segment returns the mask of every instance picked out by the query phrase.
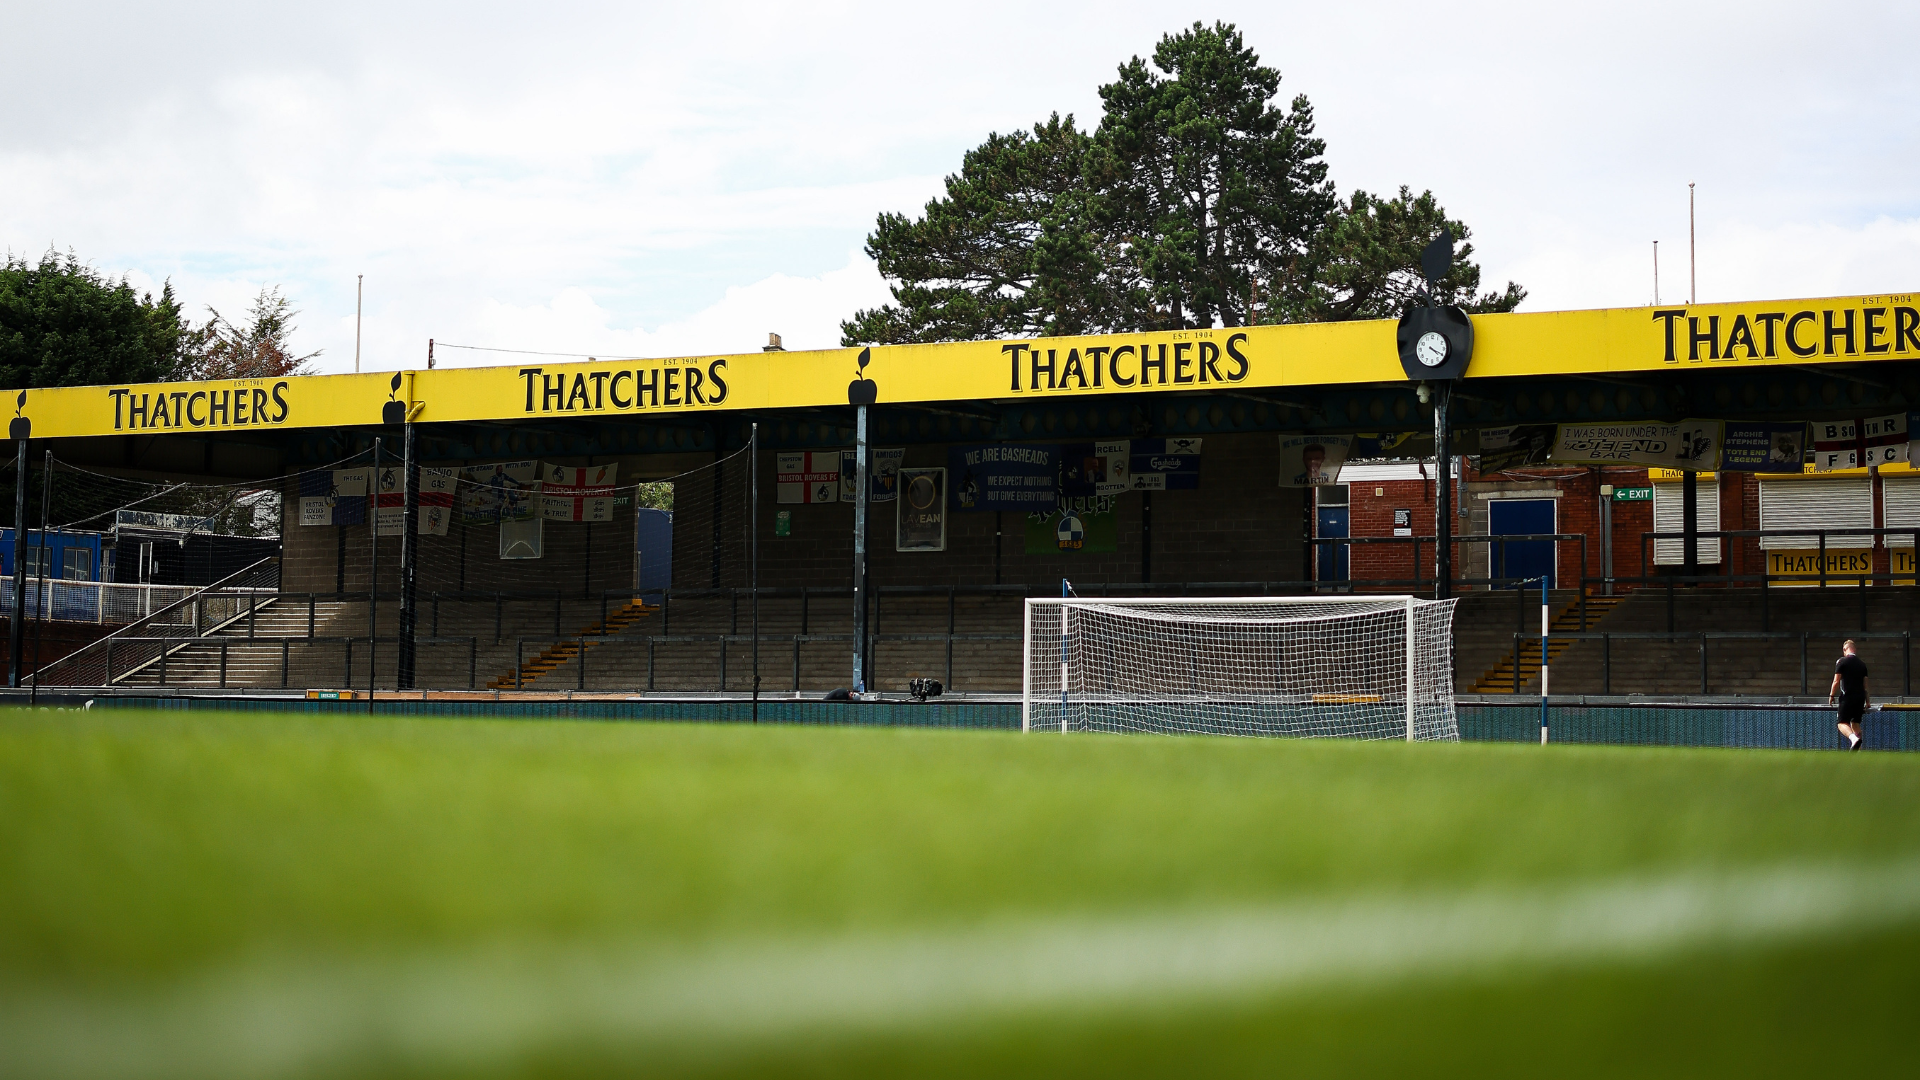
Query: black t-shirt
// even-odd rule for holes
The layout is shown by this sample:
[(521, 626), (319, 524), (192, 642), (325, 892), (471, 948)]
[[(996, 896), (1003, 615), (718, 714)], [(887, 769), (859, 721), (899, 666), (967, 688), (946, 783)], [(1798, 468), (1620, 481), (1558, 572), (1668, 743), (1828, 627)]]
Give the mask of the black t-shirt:
[(1835, 671), (1841, 678), (1841, 697), (1857, 699), (1865, 696), (1865, 681), (1868, 675), (1868, 669), (1864, 662), (1856, 655), (1845, 655), (1836, 663)]

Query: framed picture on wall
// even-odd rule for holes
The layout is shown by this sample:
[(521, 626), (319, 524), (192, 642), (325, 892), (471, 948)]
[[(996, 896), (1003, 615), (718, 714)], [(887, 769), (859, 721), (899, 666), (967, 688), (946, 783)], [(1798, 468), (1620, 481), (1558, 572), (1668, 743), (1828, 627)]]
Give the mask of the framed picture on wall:
[(898, 473), (900, 497), (897, 502), (897, 551), (943, 551), (945, 546), (946, 483), (947, 469), (941, 468), (901, 468)]

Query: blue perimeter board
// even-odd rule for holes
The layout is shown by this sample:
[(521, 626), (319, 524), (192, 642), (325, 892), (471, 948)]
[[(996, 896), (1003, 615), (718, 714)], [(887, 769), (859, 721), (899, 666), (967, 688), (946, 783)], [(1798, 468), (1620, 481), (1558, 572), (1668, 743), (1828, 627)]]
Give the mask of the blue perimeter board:
[[(1578, 744), (1832, 750), (1841, 749), (1833, 709), (1810, 706), (1770, 706), (1695, 704), (1554, 704), (1550, 713), (1552, 741)], [(415, 717), (744, 723), (752, 719), (753, 710), (748, 702), (609, 702), (605, 701), (483, 702), (381, 700), (372, 705), (376, 715)], [(1021, 706), (1011, 702), (855, 703), (783, 700), (761, 702), (758, 717), (765, 723), (1019, 730)], [(367, 715), (367, 702), (300, 699), (252, 699), (225, 697), (103, 697), (95, 701), (101, 707)], [(1538, 743), (1539, 708), (1537, 701), (1526, 704), (1460, 703), (1457, 708), (1462, 741)], [(1888, 709), (1865, 717), (1866, 750), (1920, 750), (1920, 709)]]

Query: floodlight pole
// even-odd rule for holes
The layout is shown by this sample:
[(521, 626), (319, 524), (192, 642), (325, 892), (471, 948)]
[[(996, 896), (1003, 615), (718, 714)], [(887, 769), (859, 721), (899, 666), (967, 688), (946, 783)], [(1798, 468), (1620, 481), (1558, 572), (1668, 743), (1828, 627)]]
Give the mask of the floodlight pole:
[(9, 629), (9, 687), (18, 688), (21, 684), (21, 672), (24, 660), (24, 637), (23, 614), (25, 610), (25, 576), (22, 556), (25, 550), (27, 519), (26, 485), (28, 472), (29, 439), (18, 439), (16, 443), (16, 488), (12, 580), (12, 616)]
[(761, 680), (759, 662), (758, 584), (757, 563), (758, 539), (757, 515), (758, 509), (758, 421), (751, 423), (749, 440), (750, 500), (749, 528), (750, 582), (750, 600), (752, 635), (752, 723), (758, 724), (758, 700)]
[(402, 586), (398, 633), (398, 655), (396, 675), (396, 689), (413, 689), (416, 683), (417, 583), (419, 488), (419, 471), (416, 424), (409, 420), (403, 426), (403, 528), (401, 546), (401, 566)]
[(867, 623), (867, 531), (869, 484), (867, 480), (869, 465), (868, 426), (868, 406), (859, 404), (856, 408), (856, 464), (853, 589), (854, 596), (853, 689), (855, 693), (864, 693), (866, 685), (865, 654)]

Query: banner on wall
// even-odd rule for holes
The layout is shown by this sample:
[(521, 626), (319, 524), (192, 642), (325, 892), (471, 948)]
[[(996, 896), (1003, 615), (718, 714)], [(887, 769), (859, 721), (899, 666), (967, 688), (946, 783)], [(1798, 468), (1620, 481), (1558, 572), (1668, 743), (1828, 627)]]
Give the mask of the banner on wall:
[(1908, 414), (1903, 412), (1859, 420), (1819, 421), (1812, 424), (1813, 462), (1814, 472), (1822, 472), (1890, 464), (1908, 459)]
[(553, 465), (540, 466), (540, 479), (549, 487), (557, 486), (574, 488), (607, 487), (617, 484), (618, 463), (581, 467)]
[(1141, 491), (1172, 490), (1194, 490), (1199, 488), (1201, 438), (1169, 438), (1165, 439), (1132, 439), (1129, 489)]
[(1129, 439), (1063, 445), (1060, 452), (1057, 492), (1060, 497), (1080, 498), (1097, 495), (1112, 495), (1129, 490), (1131, 479), (1132, 444)]
[(1049, 514), (1031, 513), (1025, 516), (1024, 551), (1030, 555), (1045, 555), (1091, 553), (1111, 553), (1117, 551), (1119, 527), (1116, 495), (1080, 497), (1061, 497), (1056, 510)]
[(1580, 423), (1560, 424), (1550, 457), (1552, 462), (1582, 465), (1635, 465), (1702, 472), (1715, 470), (1719, 464), (1723, 422), (1716, 420), (1688, 419), (1675, 423)]
[[(1410, 444), (1420, 432), (1402, 432), (1359, 433), (1352, 436), (1349, 457), (1355, 460), (1403, 456), (1411, 452)], [(1432, 455), (1429, 448), (1428, 456)]]
[[(453, 470), (421, 468), (419, 474), (418, 517), (415, 531), (419, 535), (447, 535), (450, 523), (456, 478)], [(404, 533), (405, 504), (403, 467), (396, 465), (379, 469), (375, 531), (381, 536), (398, 536)]]
[(965, 511), (1007, 510), (1034, 513), (1050, 513), (1056, 505), (1060, 448), (1056, 446), (1002, 443), (951, 447), (947, 472), (953, 483), (953, 509)]
[(1479, 430), (1477, 434), (1479, 446), (1476, 469), (1484, 473), (1498, 472), (1546, 463), (1554, 448), (1556, 425), (1523, 425)]
[(837, 502), (840, 494), (842, 450), (826, 451), (783, 452), (776, 455), (776, 480), (777, 502), (784, 504), (803, 504)]
[(616, 500), (616, 489), (609, 487), (559, 487), (543, 486), (541, 494), (542, 517), (549, 521), (594, 523), (612, 521)]
[(1776, 423), (1728, 421), (1725, 426), (1720, 469), (1734, 472), (1801, 473), (1807, 445), (1807, 425), (1803, 423)]
[(898, 473), (902, 495), (897, 501), (896, 551), (943, 551), (945, 547), (945, 524), (947, 507), (946, 480), (948, 474), (945, 468), (901, 469)]
[(459, 486), (459, 507), (463, 522), (470, 525), (532, 520), (539, 517), (540, 467), (538, 461), (527, 460), (466, 467), (464, 481)]
[[(868, 500), (870, 504), (895, 501), (898, 495), (898, 472), (904, 456), (904, 448), (869, 448), (869, 474), (870, 484)], [(840, 463), (840, 502), (855, 503), (857, 495), (857, 451), (843, 451)]]
[(366, 523), (368, 469), (349, 470), (319, 470), (300, 474), (299, 521), (300, 525), (357, 525)]
[(1335, 483), (1353, 442), (1348, 436), (1290, 435), (1279, 436), (1280, 458), (1279, 487), (1311, 487)]

